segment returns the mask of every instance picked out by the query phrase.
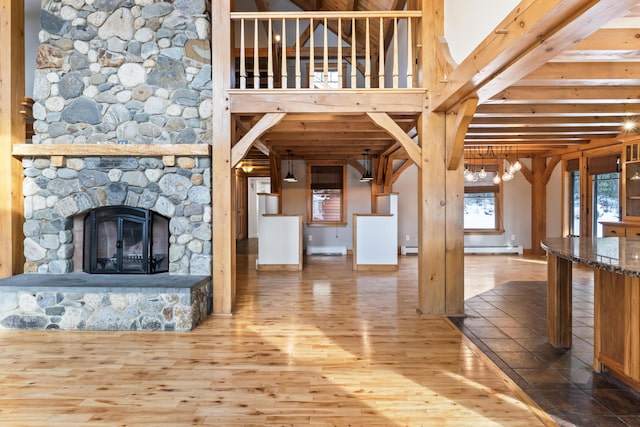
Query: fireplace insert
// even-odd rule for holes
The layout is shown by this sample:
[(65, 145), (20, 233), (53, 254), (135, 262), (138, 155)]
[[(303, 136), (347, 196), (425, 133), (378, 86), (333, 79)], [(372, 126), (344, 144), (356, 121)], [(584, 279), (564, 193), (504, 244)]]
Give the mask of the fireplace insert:
[(122, 206), (111, 206), (94, 209), (84, 218), (84, 249), (83, 270), (88, 273), (96, 274), (109, 273), (120, 273), (124, 274), (141, 273), (149, 274), (168, 271), (169, 219), (147, 209)]

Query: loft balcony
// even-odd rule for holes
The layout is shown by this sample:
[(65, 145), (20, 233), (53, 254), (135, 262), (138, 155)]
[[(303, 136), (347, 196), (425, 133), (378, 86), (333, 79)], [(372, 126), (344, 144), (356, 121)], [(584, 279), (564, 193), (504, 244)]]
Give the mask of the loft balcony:
[(414, 39), (420, 31), (421, 11), (407, 11), (335, 12), (322, 11), (314, 12), (231, 12), (233, 41), (235, 56), (235, 75), (233, 87), (242, 91), (253, 91), (352, 90), (410, 89), (418, 87), (416, 66), (417, 44)]

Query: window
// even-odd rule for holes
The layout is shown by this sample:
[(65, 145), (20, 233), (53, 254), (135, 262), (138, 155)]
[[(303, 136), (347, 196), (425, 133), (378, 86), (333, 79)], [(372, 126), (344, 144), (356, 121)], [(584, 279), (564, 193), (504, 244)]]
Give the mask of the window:
[(344, 162), (309, 162), (307, 165), (307, 197), (308, 201), (307, 212), (307, 223), (311, 225), (342, 226), (346, 225), (346, 166)]
[(602, 221), (620, 221), (619, 191), (619, 172), (612, 173), (593, 175), (593, 198), (594, 204), (593, 208), (594, 216), (593, 214), (594, 222), (593, 227), (594, 233), (594, 237), (603, 237), (603, 232)]
[(566, 160), (565, 167), (565, 171), (567, 172), (568, 182), (568, 196), (567, 201), (568, 223), (569, 235), (576, 236), (580, 236), (580, 162), (578, 158)]
[(592, 235), (595, 237), (603, 237), (603, 232), (602, 221), (620, 221), (620, 202), (619, 175), (619, 154), (610, 155), (590, 158), (588, 164), (588, 171), (591, 176), (592, 184)]
[[(466, 232), (471, 233), (498, 233), (502, 232), (502, 201), (500, 189), (502, 184), (493, 184), (493, 178), (501, 175), (496, 164), (491, 167), (486, 167), (486, 176), (482, 178), (478, 177), (478, 173), (468, 174), (469, 178), (465, 178), (464, 199), (464, 227)], [(471, 180), (471, 176), (476, 177)]]
[(569, 231), (572, 236), (580, 236), (580, 175), (579, 171), (570, 171), (570, 182), (569, 213)]
[[(328, 70), (326, 79), (324, 73), (324, 64), (321, 62), (315, 62), (312, 75), (310, 76), (311, 72), (309, 64), (307, 64), (307, 70), (306, 77), (312, 79), (310, 86), (313, 89), (338, 89), (346, 87), (346, 80), (347, 76), (346, 71), (346, 65), (342, 64), (342, 76), (339, 75), (338, 70), (338, 63), (328, 63)], [(342, 77), (342, 81), (340, 81), (340, 77)]]

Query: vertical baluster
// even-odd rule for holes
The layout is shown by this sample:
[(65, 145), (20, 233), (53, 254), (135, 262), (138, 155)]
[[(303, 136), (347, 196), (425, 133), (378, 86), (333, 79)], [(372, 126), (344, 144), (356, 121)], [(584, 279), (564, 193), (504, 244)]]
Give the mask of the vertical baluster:
[(394, 17), (394, 27), (393, 31), (394, 47), (393, 70), (393, 88), (396, 89), (398, 88), (398, 80), (399, 76), (398, 65), (398, 22), (397, 17)]
[(365, 20), (365, 88), (371, 88), (371, 69), (370, 46), (370, 26), (369, 17), (366, 17)]
[(343, 88), (343, 83), (342, 85), (343, 77), (343, 73), (342, 60), (343, 62), (342, 53), (342, 23), (341, 18), (338, 18), (338, 31), (337, 36), (338, 40), (337, 51), (337, 61), (338, 83), (338, 88)]
[(254, 66), (253, 68), (254, 72), (254, 89), (260, 88), (259, 58), (258, 37), (258, 21), (257, 17), (254, 21), (254, 58), (253, 56)]
[(309, 77), (308, 87), (313, 88), (314, 79), (315, 71), (315, 62), (314, 41), (314, 37), (313, 18), (310, 18), (309, 27), (310, 32), (309, 47), (310, 45), (309, 54), (309, 74), (308, 79)]
[(246, 58), (245, 51), (245, 20), (241, 18), (240, 23), (240, 89), (246, 89), (246, 67), (245, 62)]
[(287, 54), (286, 49), (287, 45), (286, 38), (286, 22), (284, 18), (282, 19), (281, 44), (282, 48), (281, 61), (281, 88), (286, 89), (288, 85), (287, 76)]
[(295, 70), (295, 79), (296, 89), (301, 89), (301, 78), (300, 55), (300, 33), (299, 18), (296, 18), (296, 31), (295, 35), (296, 43), (296, 47)]
[(357, 88), (357, 70), (356, 39), (356, 22), (355, 18), (352, 18), (351, 41), (351, 88)]
[(413, 51), (412, 28), (412, 19), (410, 16), (407, 20), (407, 43), (406, 41), (407, 49), (407, 77), (406, 88), (413, 88), (413, 76), (414, 64)]
[(384, 66), (384, 61), (385, 55), (384, 48), (385, 50), (384, 40), (384, 36), (383, 17), (379, 17), (379, 53), (378, 76), (378, 88), (385, 88), (384, 73), (385, 73)]
[(324, 24), (323, 22), (324, 27), (323, 48), (323, 80), (325, 88), (329, 88), (329, 80), (328, 57), (328, 37), (327, 18), (324, 18)]
[(270, 17), (268, 20), (268, 36), (267, 34), (268, 52), (267, 64), (268, 88), (273, 89), (274, 72), (273, 67), (273, 41), (272, 20)]

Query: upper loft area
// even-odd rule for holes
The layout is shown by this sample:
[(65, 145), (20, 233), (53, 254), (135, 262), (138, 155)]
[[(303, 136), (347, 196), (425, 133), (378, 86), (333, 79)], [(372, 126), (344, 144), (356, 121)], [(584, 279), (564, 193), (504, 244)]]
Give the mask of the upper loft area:
[(418, 87), (415, 56), (416, 45), (415, 36), (419, 34), (422, 12), (406, 10), (406, 0), (380, 0), (358, 1), (341, 0), (323, 1), (279, 0), (267, 2), (263, 0), (238, 2), (231, 14), (234, 52), (234, 88), (239, 89), (316, 89), (329, 90), (352, 89), (397, 89)]

